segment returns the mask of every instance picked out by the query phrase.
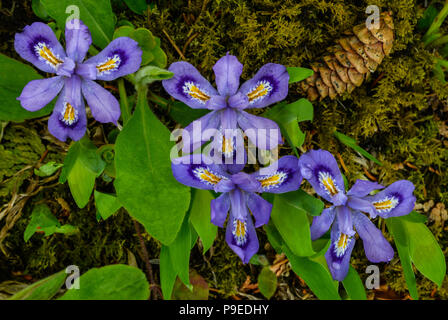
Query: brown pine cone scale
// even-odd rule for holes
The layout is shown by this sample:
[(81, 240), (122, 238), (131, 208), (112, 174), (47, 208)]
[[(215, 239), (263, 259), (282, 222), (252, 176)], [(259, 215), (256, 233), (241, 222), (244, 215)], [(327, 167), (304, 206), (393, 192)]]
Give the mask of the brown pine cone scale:
[(327, 49), (327, 54), (322, 57), (322, 62), (313, 63), (311, 64), (314, 74), (301, 83), (301, 88), (307, 95), (309, 100), (314, 101), (318, 99), (322, 100), (327, 97), (334, 99), (338, 96), (346, 92), (350, 93), (357, 87), (361, 86), (364, 81), (368, 78), (369, 74), (375, 72), (378, 67), (382, 62), (385, 56), (389, 55), (392, 49), (394, 37), (394, 30), (393, 20), (390, 12), (381, 13), (379, 29), (372, 27), (369, 30), (365, 24), (356, 26), (342, 38), (337, 40), (337, 44)]

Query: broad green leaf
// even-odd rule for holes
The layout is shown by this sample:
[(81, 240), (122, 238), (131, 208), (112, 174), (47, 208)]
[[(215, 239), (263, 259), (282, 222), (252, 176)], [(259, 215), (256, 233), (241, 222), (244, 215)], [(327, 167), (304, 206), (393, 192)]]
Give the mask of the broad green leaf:
[(420, 223), (426, 223), (428, 219), (428, 217), (417, 212), (417, 211), (413, 211), (409, 214), (401, 217), (401, 219), (409, 222)]
[(291, 192), (286, 193), (281, 195), (281, 198), (287, 202), (291, 205), (296, 208), (305, 210), (309, 215), (314, 216), (319, 216), (322, 212), (324, 208), (324, 204), (321, 200), (314, 197), (310, 195), (301, 189)]
[(279, 125), (283, 135), (291, 146), (292, 147), (300, 147), (303, 143), (305, 139), (305, 134), (301, 130), (297, 122), (308, 121), (312, 121), (313, 117), (313, 106), (308, 100), (303, 98), (291, 104), (281, 103), (277, 104), (262, 115), (274, 121)]
[(67, 225), (62, 226), (57, 219), (51, 212), (47, 205), (43, 204), (38, 204), (33, 210), (31, 215), (31, 219), (24, 232), (24, 239), (26, 243), (36, 232), (44, 232), (45, 236), (51, 235), (55, 233), (72, 234), (78, 230), (76, 227), (67, 224)]
[(126, 265), (120, 264), (106, 266), (101, 268), (93, 268), (88, 271), (79, 278), (79, 289), (72, 289), (67, 291), (59, 300), (147, 300), (149, 297), (149, 285), (145, 275), (140, 269)]
[(446, 264), (444, 255), (437, 241), (432, 233), (424, 223), (414, 223), (406, 221), (405, 223), (409, 239), (409, 251), (412, 262), (421, 273), (440, 287), (444, 279), (446, 272)]
[(340, 300), (337, 287), (328, 270), (322, 264), (305, 257), (299, 257), (295, 255), (284, 245), (283, 249), (287, 256), (291, 264), (293, 271), (305, 281), (305, 282), (317, 297), (322, 300)]
[(144, 13), (147, 8), (146, 0), (124, 0), (124, 1), (129, 8), (130, 9), (134, 12), (138, 14), (144, 14)]
[(127, 25), (123, 26), (122, 26), (114, 30), (113, 39), (115, 39), (121, 37), (129, 37), (129, 35), (136, 29), (132, 26)]
[(116, 196), (109, 194), (99, 192), (95, 190), (94, 192), (95, 204), (98, 211), (102, 218), (105, 220), (112, 215), (118, 211), (121, 207), (121, 205), (118, 200)]
[(172, 293), (177, 276), (177, 273), (174, 267), (171, 259), (169, 247), (162, 245), (160, 253), (160, 259), (159, 257), (160, 265), (160, 280), (162, 292), (165, 300), (171, 299)]
[(313, 70), (305, 68), (297, 67), (287, 67), (287, 71), (289, 75), (289, 84), (297, 82), (299, 82), (306, 79), (314, 74)]
[(365, 290), (364, 285), (359, 275), (355, 269), (351, 266), (350, 267), (348, 273), (346, 277), (342, 282), (345, 289), (348, 295), (349, 299), (354, 300), (366, 300), (367, 298)]
[(258, 287), (261, 293), (268, 299), (270, 299), (274, 294), (277, 288), (277, 276), (270, 270), (269, 266), (267, 266), (263, 268), (258, 276)]
[(190, 221), (194, 228), (198, 234), (202, 242), (203, 246), (203, 254), (205, 254), (212, 245), (216, 237), (217, 233), (217, 227), (211, 223), (210, 206), (210, 202), (214, 199), (211, 193), (207, 190), (194, 189), (192, 192), (192, 196), (190, 212)]
[(67, 276), (64, 269), (61, 271), (46, 278), (36, 282), (13, 295), (7, 300), (48, 300), (52, 298), (60, 289), (64, 283)]
[(106, 164), (97, 152), (96, 146), (86, 137), (72, 144), (68, 152), (64, 161), (64, 165), (58, 182), (64, 183), (67, 179), (70, 190), (75, 201), (80, 208), (83, 208), (88, 202), (94, 187), (96, 177), (100, 175), (104, 169)]
[[(154, 60), (150, 63), (156, 66), (161, 68), (165, 68), (167, 65), (167, 57), (164, 51), (161, 49), (160, 44), (160, 40), (159, 43), (157, 47), (151, 51), (154, 57)], [(157, 40), (159, 38), (155, 37), (157, 42)]]
[(283, 240), (280, 234), (274, 225), (272, 221), (272, 219), (271, 218), (268, 224), (263, 226), (263, 227), (266, 232), (267, 237), (269, 242), (277, 253), (283, 253), (282, 248), (284, 244)]
[(192, 109), (182, 102), (178, 101), (173, 102), (175, 103), (170, 104), (169, 109), (169, 115), (178, 123), (183, 127), (188, 126), (192, 122), (206, 115), (210, 111), (203, 109)]
[(170, 141), (170, 132), (155, 116), (147, 106), (146, 91), (139, 95), (136, 111), (124, 127), (117, 139), (115, 149), (116, 178), (114, 183), (119, 201), (128, 211), (137, 220), (145, 227), (146, 231), (164, 244), (168, 245), (175, 240), (184, 219), (185, 214), (189, 207), (191, 189), (179, 183), (173, 177), (171, 168), (170, 153), (174, 143)]
[(49, 18), (48, 13), (42, 5), (40, 0), (32, 0), (31, 6), (33, 11), (36, 16), (43, 20), (47, 20)]
[(411, 296), (413, 300), (418, 300), (419, 296), (417, 289), (416, 278), (413, 270), (412, 265), (409, 249), (409, 240), (404, 226), (401, 219), (397, 217), (385, 219), (388, 230), (394, 238), (395, 245), (397, 249), (402, 267), (403, 268), (403, 272), (408, 289)]
[(145, 28), (138, 28), (129, 33), (129, 37), (133, 39), (139, 43), (139, 45), (143, 52), (141, 66), (145, 65), (151, 62), (155, 58), (151, 51), (156, 48), (156, 43), (155, 38), (151, 32), (151, 31)]
[(347, 146), (351, 148), (365, 157), (381, 166), (382, 166), (382, 163), (365, 150), (359, 146), (358, 145), (354, 139), (347, 136), (335, 130), (334, 134), (337, 139)]
[(253, 265), (268, 266), (269, 264), (269, 262), (266, 256), (262, 254), (254, 254), (250, 260), (249, 263)]
[(434, 20), (437, 15), (438, 15), (439, 11), (435, 6), (431, 4), (425, 11), (423, 15), (418, 21), (417, 25), (416, 26), (419, 31), (423, 31), (428, 29)]
[(115, 17), (111, 5), (110, 0), (41, 0), (42, 4), (50, 16), (55, 19), (62, 30), (65, 30), (66, 20), (76, 13), (75, 8), (79, 8), (79, 19), (83, 21), (88, 27), (92, 36), (93, 44), (94, 44), (102, 48), (106, 47), (112, 39), (115, 22)]
[(315, 253), (312, 247), (309, 222), (306, 211), (302, 209), (293, 206), (280, 195), (275, 195), (271, 216), (273, 223), (280, 234), (284, 241), (295, 255), (303, 257), (304, 256), (311, 256)]
[(43, 165), (38, 169), (34, 169), (34, 173), (38, 176), (43, 177), (47, 177), (53, 175), (57, 170), (63, 166), (63, 164), (60, 164), (53, 161), (51, 161)]
[(171, 260), (175, 269), (176, 273), (185, 285), (190, 286), (189, 279), (189, 266), (191, 246), (191, 226), (188, 220), (188, 217), (186, 217), (178, 234), (175, 240), (169, 245), (169, 249)]
[(191, 284), (192, 290), (183, 284), (182, 281), (178, 278), (174, 286), (172, 295), (172, 299), (177, 300), (207, 300), (209, 293), (209, 287), (207, 283), (203, 277), (198, 274), (195, 270), (191, 270), (189, 275)]
[(1, 54), (0, 55), (0, 120), (19, 122), (29, 119), (41, 117), (49, 114), (53, 107), (54, 103), (52, 102), (42, 109), (35, 112), (30, 112), (24, 109), (16, 98), (20, 96), (23, 89), (30, 81), (42, 78), (33, 67)]

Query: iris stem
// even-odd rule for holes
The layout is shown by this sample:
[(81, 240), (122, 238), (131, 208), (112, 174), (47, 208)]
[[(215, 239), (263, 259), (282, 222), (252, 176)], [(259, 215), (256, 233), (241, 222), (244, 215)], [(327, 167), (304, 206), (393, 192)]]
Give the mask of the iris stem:
[(161, 97), (150, 91), (149, 92), (148, 99), (158, 105), (164, 108), (167, 108), (169, 104), (169, 100), (167, 100)]
[(439, 31), (440, 28), (442, 24), (448, 15), (448, 0), (446, 0), (444, 6), (437, 16), (436, 17), (428, 30), (423, 38), (425, 45), (429, 44), (428, 40), (431, 36), (433, 34)]
[(118, 81), (118, 86), (120, 98), (120, 104), (121, 112), (123, 120), (123, 126), (126, 124), (130, 117), (131, 116), (131, 112), (129, 104), (125, 87), (124, 82), (124, 81), (121, 77)]

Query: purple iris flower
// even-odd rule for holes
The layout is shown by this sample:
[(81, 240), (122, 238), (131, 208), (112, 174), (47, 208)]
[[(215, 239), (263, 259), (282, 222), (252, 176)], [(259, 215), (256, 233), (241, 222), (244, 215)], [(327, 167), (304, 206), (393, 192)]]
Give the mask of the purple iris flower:
[(327, 201), (331, 202), (333, 206), (323, 210), (322, 214), (314, 218), (311, 228), (311, 239), (315, 240), (327, 232), (331, 225), (331, 244), (326, 254), (327, 263), (334, 280), (342, 281), (348, 273), (350, 258), (355, 242), (355, 233), (357, 232), (363, 241), (364, 249), (367, 259), (374, 263), (390, 261), (394, 255), (393, 249), (382, 233), (370, 220), (364, 213), (368, 213), (372, 219), (378, 216), (385, 218), (401, 216), (408, 214), (413, 210), (416, 199), (413, 195), (414, 186), (410, 181), (404, 180), (397, 181), (373, 196), (368, 195), (373, 191), (385, 188), (377, 183), (359, 179), (346, 194), (343, 178), (335, 159), (330, 152), (323, 150), (311, 150), (300, 157), (299, 164), (300, 171), (303, 177), (308, 180), (316, 192)]
[(15, 35), (15, 49), (19, 55), (42, 71), (49, 73), (56, 73), (55, 77), (31, 81), (24, 88), (21, 94), (17, 99), (21, 102), (22, 107), (29, 111), (36, 111), (42, 108), (50, 102), (60, 93), (49, 121), (48, 126), (50, 133), (63, 142), (69, 137), (74, 140), (80, 140), (85, 132), (87, 122), (83, 95), (90, 107), (93, 117), (98, 121), (104, 123), (111, 122), (116, 124), (120, 116), (120, 107), (116, 97), (92, 80), (101, 80), (110, 81), (137, 71), (140, 67), (142, 51), (139, 47), (137, 42), (127, 37), (121, 37), (114, 40), (103, 50), (95, 56), (83, 61), (92, 42), (89, 30), (80, 20), (69, 20), (66, 25), (65, 31), (66, 47), (65, 52), (49, 25), (40, 22), (36, 22), (24, 28), (23, 32)]
[[(226, 230), (226, 240), (231, 249), (242, 259), (243, 263), (247, 263), (259, 248), (259, 244), (255, 229), (269, 222), (272, 205), (257, 194), (263, 192), (274, 193), (282, 193), (297, 190), (302, 180), (298, 166), (298, 159), (293, 156), (285, 156), (269, 166), (251, 174), (242, 172), (231, 174), (225, 171), (223, 166), (214, 164), (212, 159), (200, 154), (194, 154), (172, 160), (172, 171), (176, 180), (185, 185), (200, 189), (213, 190), (222, 194), (217, 198), (211, 201), (211, 222), (219, 227), (223, 227), (229, 212), (230, 212)], [(250, 213), (255, 217), (255, 225), (252, 219)]]
[(243, 130), (251, 142), (260, 149), (269, 150), (273, 149), (282, 143), (279, 127), (274, 121), (252, 115), (243, 110), (250, 108), (262, 108), (282, 100), (287, 96), (289, 76), (286, 69), (283, 65), (269, 63), (261, 67), (252, 79), (239, 86), (240, 76), (244, 67), (235, 56), (227, 54), (216, 62), (213, 68), (218, 91), (203, 77), (195, 67), (186, 62), (174, 62), (168, 69), (174, 73), (174, 78), (162, 81), (164, 88), (172, 97), (183, 102), (194, 109), (208, 109), (212, 111), (198, 120), (194, 121), (183, 130), (183, 153), (191, 153), (213, 137), (218, 148), (226, 158), (234, 157), (235, 150), (245, 150), (238, 144), (244, 140), (239, 137)]

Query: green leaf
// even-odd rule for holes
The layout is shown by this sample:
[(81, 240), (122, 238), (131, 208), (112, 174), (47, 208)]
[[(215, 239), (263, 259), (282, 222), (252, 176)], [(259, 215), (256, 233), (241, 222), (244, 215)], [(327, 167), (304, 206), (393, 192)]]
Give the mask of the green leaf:
[(130, 9), (135, 13), (143, 15), (147, 8), (146, 0), (124, 0), (124, 1), (129, 8)]
[(209, 287), (205, 279), (201, 276), (194, 270), (191, 270), (189, 275), (191, 284), (192, 290), (186, 286), (178, 278), (175, 283), (172, 295), (172, 299), (177, 300), (207, 300), (209, 293)]
[(115, 150), (116, 178), (114, 183), (120, 203), (127, 209), (129, 213), (145, 227), (146, 231), (164, 244), (168, 245), (175, 240), (184, 219), (185, 214), (189, 207), (191, 189), (179, 183), (173, 177), (171, 168), (170, 153), (174, 143), (170, 141), (170, 132), (155, 116), (148, 107), (145, 92), (139, 93), (136, 111), (120, 133), (116, 141)]
[(301, 189), (299, 190), (282, 194), (281, 196), (283, 200), (284, 200), (296, 208), (305, 210), (309, 215), (314, 216), (319, 216), (322, 212), (324, 208), (324, 204), (321, 200), (314, 197), (310, 195)]
[(72, 289), (67, 291), (59, 300), (147, 300), (149, 297), (149, 285), (144, 274), (140, 269), (126, 265), (120, 264), (106, 266), (101, 268), (93, 268), (88, 271), (79, 278), (79, 289)]
[(270, 270), (269, 266), (267, 266), (263, 268), (258, 276), (258, 287), (261, 293), (268, 299), (270, 299), (274, 294), (277, 288), (277, 276)]
[(64, 270), (59, 272), (41, 280), (36, 282), (13, 295), (7, 300), (48, 300), (52, 298), (60, 289), (64, 283), (67, 275)]
[(169, 249), (171, 260), (175, 269), (176, 273), (185, 285), (190, 286), (189, 279), (189, 265), (191, 246), (191, 227), (187, 217), (186, 217), (178, 234), (175, 240), (169, 245)]
[(301, 130), (297, 122), (308, 121), (313, 121), (313, 106), (308, 100), (303, 98), (291, 104), (281, 103), (278, 104), (264, 113), (263, 116), (275, 121), (279, 126), (283, 135), (291, 146), (292, 147), (300, 147), (303, 143), (305, 139), (305, 134)]
[(30, 112), (24, 109), (16, 98), (20, 96), (23, 89), (30, 81), (43, 78), (35, 70), (34, 68), (2, 54), (0, 54), (0, 120), (19, 122), (29, 119), (41, 117), (49, 114), (53, 107), (54, 103), (52, 102), (42, 109), (35, 112)]
[(61, 226), (59, 222), (55, 216), (51, 212), (47, 205), (43, 204), (40, 204), (33, 208), (30, 221), (26, 228), (24, 232), (24, 239), (26, 243), (36, 232), (44, 232), (45, 236), (48, 236), (57, 233), (71, 234), (77, 231), (76, 227), (69, 225)]
[(49, 16), (48, 17), (48, 13), (42, 5), (40, 0), (32, 0), (31, 6), (33, 11), (36, 16), (43, 20), (48, 20)]
[(203, 255), (207, 252), (212, 245), (216, 237), (217, 233), (217, 227), (211, 223), (210, 206), (211, 200), (214, 199), (211, 193), (207, 190), (194, 189), (192, 192), (192, 196), (190, 212), (190, 221), (192, 225), (198, 234), (202, 242), (203, 246)]
[(419, 31), (423, 31), (428, 29), (434, 20), (437, 15), (438, 15), (439, 11), (435, 6), (431, 4), (425, 11), (423, 15), (418, 21), (417, 25), (416, 26)]
[(349, 298), (352, 300), (366, 300), (367, 298), (365, 290), (364, 285), (359, 275), (355, 269), (351, 266), (350, 267), (348, 273), (346, 277), (342, 282), (345, 289), (347, 293)]
[(446, 264), (443, 252), (434, 236), (427, 226), (422, 223), (413, 223), (405, 221), (405, 223), (409, 238), (409, 251), (412, 262), (421, 273), (440, 287), (444, 279), (446, 272)]
[(386, 219), (387, 226), (394, 238), (400, 257), (408, 286), (412, 297), (418, 297), (417, 291), (415, 286), (415, 277), (410, 262), (412, 262), (419, 271), (426, 277), (440, 286), (446, 274), (446, 264), (444, 255), (438, 243), (431, 232), (424, 223), (420, 223), (412, 222), (404, 217), (397, 217)]
[(51, 161), (43, 165), (38, 169), (34, 169), (34, 173), (38, 176), (43, 177), (47, 177), (53, 175), (57, 170), (63, 166), (63, 164), (60, 164), (53, 161)]
[(314, 74), (313, 70), (305, 68), (297, 67), (287, 67), (287, 71), (289, 75), (289, 84), (296, 83), (294, 82), (299, 82), (306, 79)]
[(88, 27), (92, 36), (93, 43), (101, 48), (106, 47), (112, 39), (114, 31), (115, 19), (114, 13), (112, 11), (110, 0), (41, 0), (42, 4), (50, 16), (55, 19), (62, 30), (65, 30), (66, 21), (74, 12), (72, 11), (68, 13), (65, 11), (74, 6), (79, 7), (79, 17)]
[(295, 273), (302, 278), (317, 297), (322, 300), (339, 300), (341, 299), (338, 293), (337, 285), (336, 285), (329, 272), (322, 264), (305, 257), (299, 257), (295, 255), (284, 245), (283, 249), (289, 260), (292, 268)]
[(160, 264), (160, 280), (162, 292), (165, 300), (171, 299), (172, 293), (177, 276), (177, 272), (175, 270), (171, 259), (169, 247), (162, 245), (159, 258)]
[(158, 67), (149, 65), (141, 68), (139, 70), (136, 74), (135, 77), (135, 82), (140, 85), (147, 85), (155, 81), (170, 79), (174, 74), (168, 70), (162, 69)]
[(314, 255), (315, 253), (313, 249), (311, 241), (310, 228), (308, 217), (306, 211), (300, 208), (293, 206), (280, 195), (275, 195), (271, 216), (273, 223), (284, 241), (294, 254), (301, 257)]
[[(161, 68), (165, 68), (167, 64), (167, 57), (165, 53), (161, 48), (160, 45), (160, 40), (159, 43), (157, 47), (151, 51), (154, 57), (154, 60), (150, 63), (156, 66)], [(155, 37), (156, 41), (160, 38)]]
[(126, 26), (122, 26), (114, 30), (113, 39), (115, 39), (121, 37), (129, 37), (130, 35), (135, 29), (133, 26), (125, 25)]
[(182, 102), (178, 101), (173, 102), (175, 103), (170, 104), (169, 115), (178, 123), (183, 127), (185, 127), (195, 120), (207, 114), (210, 110), (200, 109), (192, 109)]
[(102, 218), (105, 220), (118, 211), (121, 207), (121, 205), (118, 200), (116, 196), (109, 194), (99, 192), (95, 190), (94, 192), (95, 204), (98, 211)]
[(388, 230), (394, 238), (395, 245), (397, 249), (402, 267), (403, 268), (403, 272), (408, 289), (411, 296), (413, 300), (418, 300), (419, 296), (418, 294), (416, 280), (412, 265), (409, 249), (409, 240), (404, 225), (399, 217), (394, 217), (385, 219)]
[(72, 195), (78, 207), (83, 208), (88, 202), (94, 187), (96, 177), (100, 175), (104, 169), (106, 164), (101, 158), (97, 151), (96, 147), (86, 136), (80, 140), (72, 144), (68, 152), (64, 161), (64, 166), (59, 179), (59, 182), (63, 183), (67, 180)]
[(428, 217), (417, 212), (417, 211), (413, 211), (409, 214), (401, 217), (403, 218), (400, 219), (405, 220), (410, 222), (419, 223), (426, 223), (428, 219)]
[(347, 146), (351, 148), (365, 157), (381, 166), (382, 166), (382, 163), (365, 150), (364, 149), (357, 145), (356, 140), (353, 139), (335, 130), (334, 134), (337, 139)]

